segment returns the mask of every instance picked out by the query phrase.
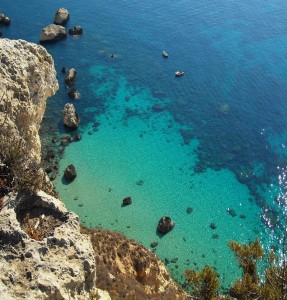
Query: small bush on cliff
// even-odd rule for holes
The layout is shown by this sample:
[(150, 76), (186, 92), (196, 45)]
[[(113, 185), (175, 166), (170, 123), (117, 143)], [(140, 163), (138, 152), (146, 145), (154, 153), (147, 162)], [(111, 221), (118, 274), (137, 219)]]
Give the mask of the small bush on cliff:
[(217, 273), (211, 267), (207, 266), (205, 266), (203, 270), (198, 272), (195, 271), (190, 269), (185, 272), (186, 282), (186, 284), (192, 288), (192, 295), (194, 299), (207, 300), (214, 300), (219, 299), (217, 295), (218, 294), (219, 282)]
[(13, 189), (16, 190), (25, 190), (34, 193), (42, 188), (42, 184), (44, 179), (44, 174), (41, 170), (40, 165), (27, 153), (27, 149), (24, 140), (20, 138), (16, 138), (12, 136), (8, 126), (2, 126), (0, 130), (0, 162), (9, 168), (10, 172), (6, 177), (12, 176), (12, 180), (2, 181), (3, 185), (7, 182), (6, 186), (1, 187), (8, 192)]

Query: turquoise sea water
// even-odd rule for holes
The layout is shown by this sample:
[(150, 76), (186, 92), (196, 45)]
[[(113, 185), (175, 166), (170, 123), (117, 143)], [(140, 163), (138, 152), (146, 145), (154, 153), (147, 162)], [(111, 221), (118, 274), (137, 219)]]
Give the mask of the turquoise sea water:
[[(49, 143), (52, 136), (60, 136), (67, 131), (63, 126), (60, 112), (66, 102), (73, 102), (81, 119), (80, 132), (83, 140), (67, 146), (60, 162), (59, 175), (55, 181), (56, 188), (67, 207), (78, 213), (83, 223), (89, 226), (107, 228), (120, 231), (148, 246), (155, 240), (159, 243), (155, 251), (162, 260), (178, 258), (178, 262), (167, 264), (174, 278), (182, 282), (183, 271), (189, 267), (200, 269), (208, 263), (219, 271), (222, 287), (228, 287), (238, 274), (237, 264), (226, 243), (231, 240), (248, 242), (259, 236), (266, 249), (277, 244), (285, 229), (285, 179), (287, 128), (287, 55), (286, 48), (287, 40), (286, 1), (187, 1), (119, 1), (51, 1), (39, 4), (36, 0), (25, 3), (17, 1), (2, 1), (1, 10), (13, 19), (10, 27), (0, 27), (4, 37), (20, 38), (37, 43), (42, 27), (51, 23), (58, 7), (66, 7), (72, 16), (66, 28), (78, 25), (83, 27), (85, 34), (44, 46), (54, 57), (61, 87), (57, 94), (48, 101), (47, 111), (42, 128), (45, 146), (58, 149), (61, 145)], [(70, 100), (63, 83), (64, 75), (60, 73), (63, 66), (76, 68), (78, 79), (75, 86), (82, 94), (79, 100)], [(176, 223), (173, 231), (160, 238), (156, 232), (157, 222), (162, 215), (169, 215)], [(75, 165), (78, 177), (68, 185), (62, 178), (63, 171), (70, 162)], [(122, 199), (131, 195), (133, 202), (129, 207), (121, 207)], [(179, 69), (186, 71), (183, 77), (175, 79), (174, 72)], [(163, 49), (170, 53), (167, 60), (160, 55)], [(189, 206), (194, 210), (189, 214), (185, 211)], [(210, 223), (215, 223), (216, 229), (210, 229)]]

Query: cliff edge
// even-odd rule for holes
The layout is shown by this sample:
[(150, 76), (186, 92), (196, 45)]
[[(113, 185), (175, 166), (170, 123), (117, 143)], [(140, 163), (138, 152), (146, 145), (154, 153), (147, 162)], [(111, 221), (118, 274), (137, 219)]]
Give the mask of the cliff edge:
[[(74, 213), (68, 211), (60, 200), (50, 195), (47, 187), (50, 183), (40, 166), (41, 158), (41, 145), (38, 132), (45, 110), (47, 98), (55, 94), (58, 88), (53, 59), (42, 46), (19, 40), (0, 39), (0, 271), (0, 299), (51, 299), (55, 300), (70, 299), (84, 299), (111, 300), (109, 293), (96, 288), (96, 286), (109, 291), (113, 299), (159, 299), (181, 300), (189, 298), (171, 279), (164, 265), (153, 253), (134, 241), (116, 233), (85, 228), (80, 226), (79, 217)], [(44, 186), (47, 193), (41, 190)]]
[[(33, 188), (34, 193), (20, 191), (22, 186), (32, 188), (27, 183), (30, 177), (41, 175), (39, 181), (46, 180), (44, 173), (38, 165), (41, 160), (41, 146), (38, 130), (45, 111), (47, 98), (55, 94), (58, 88), (53, 59), (42, 46), (19, 40), (0, 39), (0, 132), (1, 138), (0, 169), (0, 281), (1, 299), (111, 299), (107, 293), (97, 290), (95, 286), (96, 276), (96, 268), (94, 252), (89, 237), (80, 233), (80, 224), (78, 216), (67, 210), (61, 201), (39, 190), (40, 184)], [(15, 177), (19, 176), (20, 168), (22, 171), (19, 180), (22, 185), (17, 185), (17, 193), (15, 189)]]

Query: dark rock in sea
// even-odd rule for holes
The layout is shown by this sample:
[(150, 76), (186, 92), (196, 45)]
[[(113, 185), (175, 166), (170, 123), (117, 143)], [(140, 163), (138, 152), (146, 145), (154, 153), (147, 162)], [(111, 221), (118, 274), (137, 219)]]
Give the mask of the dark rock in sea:
[(51, 149), (49, 150), (48, 150), (45, 158), (47, 159), (45, 160), (49, 160), (49, 161), (55, 158), (55, 154), (53, 150)]
[(52, 139), (52, 143), (57, 143), (58, 141), (58, 137), (56, 136), (55, 135)]
[(51, 24), (46, 27), (42, 29), (42, 31), (40, 35), (40, 42), (54, 42), (64, 38), (67, 36), (67, 32), (65, 28), (63, 26), (52, 24)]
[(76, 141), (80, 141), (82, 137), (81, 138), (81, 134), (77, 133), (79, 134), (76, 134), (74, 140)]
[(182, 129), (181, 128), (180, 133), (182, 136), (184, 143), (184, 144), (188, 145), (191, 141), (193, 139), (193, 135), (192, 130), (188, 129)]
[(51, 166), (50, 166), (46, 168), (45, 171), (47, 174), (51, 173), (53, 170)]
[(72, 89), (68, 92), (68, 96), (72, 99), (78, 99), (79, 98), (79, 94), (78, 90), (73, 88), (74, 89)]
[(242, 214), (241, 214), (238, 216), (242, 219), (245, 219), (246, 217), (246, 215)]
[(69, 142), (68, 138), (63, 138), (61, 141), (61, 145), (63, 146), (67, 146), (69, 143)]
[(3, 23), (5, 16), (3, 13), (0, 13), (0, 24), (4, 24)]
[(142, 180), (138, 180), (136, 183), (137, 185), (142, 186), (144, 184), (144, 180), (140, 179)]
[(189, 207), (186, 209), (186, 213), (189, 214), (191, 214), (193, 212), (193, 208)]
[(69, 29), (68, 31), (70, 35), (81, 35), (83, 32), (83, 30), (81, 26), (77, 25), (78, 26), (74, 26), (74, 27)]
[(67, 180), (71, 181), (75, 179), (77, 175), (77, 173), (73, 164), (70, 165), (65, 169), (64, 176)]
[(66, 67), (62, 67), (61, 71), (64, 75), (67, 71), (67, 68)]
[(166, 265), (170, 263), (170, 260), (167, 258), (165, 258), (165, 263)]
[(124, 206), (129, 205), (133, 202), (132, 201), (131, 197), (127, 197), (123, 199), (123, 204)]
[(3, 24), (7, 26), (9, 26), (11, 23), (11, 19), (9, 17), (5, 16), (3, 20)]
[(58, 9), (55, 15), (54, 20), (54, 24), (59, 25), (63, 25), (67, 23), (69, 19), (69, 14), (68, 10), (64, 8), (59, 8), (61, 9)]
[(210, 228), (214, 230), (214, 229), (218, 228), (217, 227), (215, 223), (211, 223), (210, 226)]
[(236, 217), (237, 216), (236, 212), (232, 209), (228, 208), (227, 211), (227, 213), (231, 215), (232, 217)]
[(153, 248), (157, 247), (158, 243), (159, 242), (152, 242), (150, 245), (151, 248)]
[(160, 112), (164, 111), (165, 108), (163, 108), (165, 107), (158, 104), (154, 104), (156, 105), (153, 105), (152, 110), (156, 112)]
[(178, 260), (178, 258), (175, 258), (171, 259), (171, 261), (172, 263), (176, 263)]
[(218, 239), (219, 237), (219, 235), (217, 234), (213, 234), (212, 237), (214, 239)]
[(51, 177), (50, 175), (50, 180), (53, 181), (55, 180), (57, 175), (54, 173), (52, 173)]
[(77, 73), (75, 69), (73, 68), (72, 68), (68, 70), (67, 73), (66, 77), (65, 78), (65, 84), (69, 87), (71, 87), (75, 82), (77, 78)]
[(171, 219), (170, 217), (166, 216), (165, 216), (160, 219), (157, 227), (157, 231), (162, 234), (166, 234), (167, 233), (173, 229), (175, 224)]

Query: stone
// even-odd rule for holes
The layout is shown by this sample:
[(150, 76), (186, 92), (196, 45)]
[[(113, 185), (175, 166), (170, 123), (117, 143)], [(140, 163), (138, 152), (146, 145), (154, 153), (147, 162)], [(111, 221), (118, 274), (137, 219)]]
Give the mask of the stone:
[(66, 67), (62, 67), (61, 71), (64, 75), (66, 73), (67, 69)]
[(72, 99), (78, 99), (79, 98), (79, 94), (78, 90), (73, 88), (74, 89), (72, 89), (68, 92), (68, 96)]
[(80, 121), (80, 119), (77, 113), (73, 104), (67, 103), (64, 108), (63, 112), (64, 116), (63, 119), (64, 125), (72, 129), (76, 129), (79, 125)]
[(210, 228), (214, 230), (214, 229), (218, 228), (217, 227), (215, 223), (211, 223), (210, 226)]
[(151, 248), (154, 248), (158, 246), (158, 242), (152, 242), (150, 245)]
[[(0, 78), (5, 79), (1, 81), (1, 91), (6, 91), (6, 101), (11, 107), (11, 111), (8, 115), (0, 109), (0, 121), (7, 117), (7, 124), (16, 130), (11, 131), (11, 135), (18, 139), (23, 138), (26, 143), (26, 147), (30, 156), (39, 164), (41, 160), (41, 143), (38, 131), (45, 112), (47, 97), (53, 96), (57, 91), (59, 86), (56, 77), (56, 73), (53, 59), (46, 49), (40, 45), (29, 43), (23, 40), (11, 40), (4, 38), (0, 40), (1, 65), (0, 72)], [(28, 72), (28, 70), (33, 70), (33, 72)]]
[(237, 215), (235, 211), (233, 209), (229, 208), (227, 209), (227, 213), (233, 217), (236, 217)]
[(189, 207), (186, 209), (186, 213), (189, 214), (193, 212), (193, 208)]
[(65, 28), (63, 26), (52, 24), (51, 24), (46, 27), (42, 29), (42, 31), (40, 35), (40, 42), (54, 42), (64, 38), (67, 36), (67, 32)]
[(5, 16), (3, 13), (0, 13), (0, 24), (3, 24)]
[(77, 73), (75, 69), (73, 68), (69, 69), (66, 73), (65, 82), (66, 86), (71, 87), (75, 82), (77, 78)]
[(74, 27), (69, 29), (68, 32), (70, 35), (81, 35), (83, 32), (83, 30), (81, 26), (77, 25), (78, 26), (74, 26)]
[[(76, 214), (68, 211), (60, 200), (41, 192), (34, 195), (27, 193), (21, 192), (10, 196), (6, 199), (9, 204), (0, 211), (0, 231), (1, 241), (0, 264), (0, 281), (1, 299), (11, 299), (18, 300), (23, 299), (23, 295), (28, 299), (56, 299), (55, 294), (60, 299), (70, 299), (72, 293), (74, 299), (90, 299), (90, 295), (94, 292), (96, 280), (96, 264), (94, 252), (89, 236), (81, 234), (79, 218)], [(36, 235), (32, 235), (27, 228), (35, 228), (38, 224), (36, 230), (46, 237), (39, 240), (35, 239)], [(16, 251), (17, 255), (11, 256)], [(42, 222), (37, 223), (40, 218)], [(9, 261), (5, 258), (10, 257)]]
[(7, 26), (9, 26), (11, 23), (11, 19), (9, 17), (5, 16), (3, 20), (3, 24)]
[(163, 217), (159, 220), (159, 222), (157, 228), (158, 232), (162, 234), (165, 234), (172, 230), (175, 224), (176, 223), (172, 221), (170, 217), (166, 216), (165, 216)]
[(54, 24), (59, 25), (63, 25), (67, 23), (70, 17), (69, 14), (68, 10), (64, 8), (59, 8), (55, 14), (54, 20)]
[(132, 202), (132, 201), (131, 197), (127, 197), (123, 199), (123, 205), (126, 206), (131, 204)]
[(77, 173), (73, 164), (70, 165), (65, 169), (64, 174), (65, 179), (68, 179), (66, 180), (71, 181), (75, 179), (77, 175)]

